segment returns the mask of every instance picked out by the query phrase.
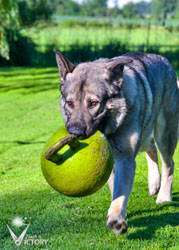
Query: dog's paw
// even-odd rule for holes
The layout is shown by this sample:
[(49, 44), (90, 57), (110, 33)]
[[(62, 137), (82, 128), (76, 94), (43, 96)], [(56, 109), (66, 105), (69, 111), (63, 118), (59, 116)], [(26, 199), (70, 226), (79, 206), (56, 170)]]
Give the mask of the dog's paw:
[(115, 214), (117, 215), (108, 215), (107, 218), (107, 226), (117, 235), (123, 234), (127, 232), (127, 224), (126, 220), (119, 215)]
[(172, 198), (170, 194), (167, 195), (167, 194), (159, 192), (156, 202), (156, 204), (161, 204), (165, 202), (171, 202), (172, 200)]

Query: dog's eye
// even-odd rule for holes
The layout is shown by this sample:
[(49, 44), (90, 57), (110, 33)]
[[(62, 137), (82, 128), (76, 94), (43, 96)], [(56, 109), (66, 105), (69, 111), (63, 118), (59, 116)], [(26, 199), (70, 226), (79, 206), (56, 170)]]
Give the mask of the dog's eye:
[(96, 106), (99, 102), (97, 101), (90, 101), (89, 103), (89, 107), (92, 108)]
[(75, 107), (74, 106), (74, 103), (71, 101), (66, 101), (67, 105), (71, 108)]

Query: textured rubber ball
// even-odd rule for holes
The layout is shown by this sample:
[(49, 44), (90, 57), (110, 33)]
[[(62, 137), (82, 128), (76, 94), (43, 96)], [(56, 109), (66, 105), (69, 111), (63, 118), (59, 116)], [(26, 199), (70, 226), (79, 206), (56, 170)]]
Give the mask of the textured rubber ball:
[(47, 142), (44, 147), (41, 158), (41, 166), (43, 174), (48, 183), (57, 191), (65, 195), (75, 197), (80, 197), (89, 195), (97, 191), (105, 184), (109, 177), (113, 167), (113, 155), (111, 147), (106, 137), (99, 131), (98, 131), (90, 137), (86, 139), (82, 140), (78, 140), (74, 135), (69, 134), (65, 128), (62, 128), (52, 135)]

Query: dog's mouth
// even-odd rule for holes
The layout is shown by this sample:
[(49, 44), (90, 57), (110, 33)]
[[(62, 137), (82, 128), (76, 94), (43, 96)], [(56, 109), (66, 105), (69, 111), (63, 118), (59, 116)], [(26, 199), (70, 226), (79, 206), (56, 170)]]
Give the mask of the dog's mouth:
[(91, 136), (83, 135), (81, 135), (79, 136), (76, 137), (80, 140), (83, 140), (89, 138)]
[(95, 133), (97, 130), (93, 131), (90, 132), (90, 133), (83, 135), (77, 136), (77, 139), (78, 137), (81, 141), (82, 140), (86, 139), (90, 137), (94, 134), (95, 134)]
[[(81, 135), (76, 135), (76, 136), (79, 140), (83, 140), (88, 138), (92, 136), (92, 135), (96, 133), (97, 129), (93, 130)], [(72, 132), (72, 134), (73, 134), (73, 133)]]
[(68, 129), (67, 129), (69, 133), (75, 135), (79, 140), (83, 140), (88, 138), (92, 136), (94, 134), (95, 134), (98, 129), (96, 127), (95, 129), (91, 129), (87, 130), (86, 128), (86, 131), (82, 134), (77, 134), (72, 132)]
[(69, 126), (69, 124), (66, 124), (66, 127), (69, 133), (75, 135), (78, 139), (82, 140), (86, 139), (90, 137), (98, 131), (96, 130), (100, 130), (101, 132), (102, 122), (103, 119), (100, 120), (94, 120), (92, 125), (82, 126), (81, 124), (77, 124), (73, 125), (75, 124)]

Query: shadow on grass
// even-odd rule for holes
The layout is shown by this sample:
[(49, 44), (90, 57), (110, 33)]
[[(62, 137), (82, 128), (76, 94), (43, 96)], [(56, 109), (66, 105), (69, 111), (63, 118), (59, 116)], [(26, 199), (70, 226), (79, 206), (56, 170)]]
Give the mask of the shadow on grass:
[(57, 78), (57, 83), (52, 83), (50, 79), (49, 80), (47, 83), (43, 82), (44, 83), (38, 83), (30, 84), (30, 85), (24, 80), (19, 81), (18, 84), (18, 86), (15, 82), (13, 85), (11, 84), (5, 86), (5, 85), (0, 86), (0, 92), (6, 92), (12, 90), (24, 90), (24, 93), (36, 93), (40, 92), (45, 91), (56, 89), (58, 92), (59, 85), (58, 80), (58, 76)]
[(145, 213), (152, 213), (159, 212), (166, 208), (172, 207), (176, 207), (177, 209), (179, 206), (179, 202), (178, 204), (179, 198), (179, 192), (174, 192), (172, 195), (172, 202), (167, 202), (162, 204), (156, 205), (158, 206), (152, 209), (140, 210), (139, 210), (128, 214), (128, 218), (130, 218), (134, 216), (138, 216), (137, 215), (139, 216), (143, 214), (143, 213), (147, 214)]
[[(175, 207), (177, 211), (179, 207), (179, 202), (178, 204), (179, 198), (179, 192), (175, 192), (174, 194), (173, 192), (173, 200), (174, 201), (161, 204), (157, 207), (153, 209), (140, 210), (130, 214), (128, 218), (135, 216), (140, 216), (140, 218), (134, 219), (129, 219), (129, 227), (139, 228), (136, 232), (128, 235), (127, 238), (130, 240), (138, 239), (143, 240), (151, 240), (155, 235), (155, 231), (161, 228), (163, 228), (169, 225), (170, 226), (174, 227), (179, 225), (179, 212), (175, 212), (175, 213), (171, 212), (163, 213), (163, 211), (171, 207)], [(151, 215), (144, 216), (142, 215), (145, 214), (149, 214)], [(158, 215), (159, 212), (163, 214)], [(141, 227), (143, 228), (141, 230), (140, 227)]]
[[(174, 192), (172, 196), (173, 201), (178, 202), (179, 202), (179, 192)], [(179, 207), (179, 203), (177, 203), (178, 208)]]
[[(56, 66), (56, 62), (54, 59), (54, 54), (53, 50), (58, 49), (63, 52), (64, 55), (68, 58), (74, 63), (76, 63), (95, 60), (99, 58), (110, 58), (118, 56), (126, 53), (127, 52), (133, 52), (137, 51), (150, 53), (154, 53), (162, 55), (165, 57), (177, 68), (179, 67), (178, 58), (178, 53), (179, 51), (178, 46), (164, 46), (166, 45), (160, 46), (147, 46), (143, 44), (141, 45), (134, 45), (130, 46), (123, 44), (118, 41), (113, 41), (108, 44), (102, 46), (100, 45), (95, 45), (91, 44), (83, 45), (80, 44), (68, 46), (63, 46), (60, 44), (55, 44), (46, 46), (46, 51), (42, 53), (38, 50), (35, 51), (33, 65), (50, 66)], [(36, 49), (39, 47), (37, 45)], [(163, 48), (165, 52), (162, 51)]]
[[(136, 51), (161, 54), (161, 55), (165, 56), (177, 69), (179, 65), (178, 60), (178, 54), (179, 50), (177, 45), (173, 45), (167, 46), (166, 45), (150, 46), (142, 44), (140, 45), (128, 45), (121, 43), (118, 41), (113, 40), (108, 42), (110, 43), (103, 45), (85, 44), (63, 45), (59, 44), (45, 45), (47, 46), (41, 45), (36, 45), (32, 43), (27, 44), (28, 51), (25, 46), (23, 54), (21, 49), (18, 54), (19, 47), (14, 48), (15, 53), (11, 53), (10, 59), (11, 60), (7, 61), (0, 56), (0, 65), (5, 66), (25, 66), (23, 65), (30, 66), (42, 66), (46, 67), (51, 66), (56, 66), (55, 55), (53, 51), (54, 49), (58, 49), (62, 51), (66, 57), (76, 63), (87, 61), (95, 60), (95, 59), (103, 57), (110, 58), (132, 51), (132, 52)], [(29, 60), (25, 60), (28, 55)], [(19, 55), (24, 57), (20, 58), (19, 59)]]
[(170, 226), (174, 227), (179, 225), (179, 213), (164, 213), (160, 215), (153, 215), (137, 218), (139, 219), (130, 220), (129, 222), (129, 226), (137, 227), (138, 228), (142, 227), (143, 228), (138, 230), (134, 233), (132, 233), (127, 236), (128, 239), (131, 240), (137, 239), (144, 240), (151, 240), (155, 235), (155, 231), (161, 228), (163, 228), (169, 225)]
[(22, 145), (37, 144), (41, 144), (46, 142), (44, 141), (33, 141), (35, 142), (29, 141), (0, 141), (0, 144), (15, 144)]

